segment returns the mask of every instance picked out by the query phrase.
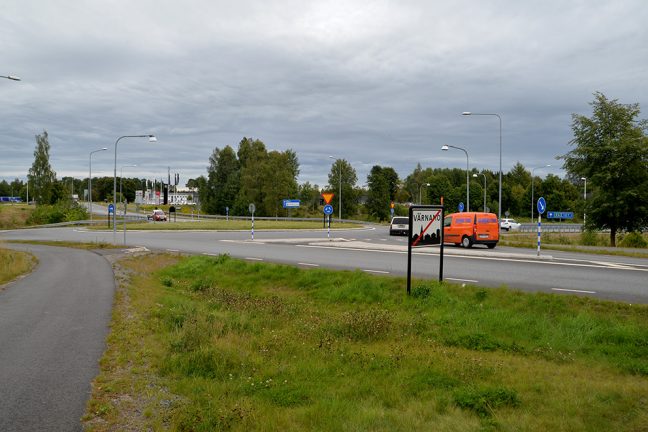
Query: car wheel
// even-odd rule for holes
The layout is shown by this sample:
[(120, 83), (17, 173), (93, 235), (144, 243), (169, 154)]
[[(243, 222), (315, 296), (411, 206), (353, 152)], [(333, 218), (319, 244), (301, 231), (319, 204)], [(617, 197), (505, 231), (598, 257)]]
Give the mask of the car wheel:
[(490, 249), (494, 249), (496, 246), (496, 244), (494, 243), (489, 243), (491, 244), (487, 244), (487, 247)]
[(470, 237), (466, 236), (464, 236), (461, 243), (464, 248), (471, 248), (472, 246), (472, 241)]

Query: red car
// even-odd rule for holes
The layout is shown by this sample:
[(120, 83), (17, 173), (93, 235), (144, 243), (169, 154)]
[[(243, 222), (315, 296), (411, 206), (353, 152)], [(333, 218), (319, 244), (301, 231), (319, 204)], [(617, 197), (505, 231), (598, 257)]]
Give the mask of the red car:
[(148, 215), (147, 218), (148, 220), (159, 221), (167, 221), (167, 217), (163, 210), (159, 209), (155, 209), (152, 214)]

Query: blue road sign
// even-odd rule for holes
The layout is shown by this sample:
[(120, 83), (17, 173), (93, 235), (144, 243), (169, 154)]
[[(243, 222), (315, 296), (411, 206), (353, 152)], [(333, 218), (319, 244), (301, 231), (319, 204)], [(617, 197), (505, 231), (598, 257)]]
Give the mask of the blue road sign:
[(115, 213), (114, 212), (114, 206), (113, 204), (109, 204), (108, 209), (109, 214)]
[(333, 214), (334, 210), (332, 205), (328, 204), (324, 206), (323, 210), (324, 214), (329, 215)]
[(537, 209), (539, 214), (544, 214), (544, 213), (546, 210), (546, 202), (544, 198), (545, 197), (540, 197), (537, 202)]
[(575, 213), (571, 212), (547, 211), (547, 218), (552, 219), (572, 219), (574, 218), (574, 214)]
[(459, 212), (463, 212), (465, 207), (464, 208), (464, 203), (462, 202), (460, 202), (458, 206), (458, 208)]
[(300, 200), (296, 199), (284, 199), (283, 202), (283, 208), (299, 208), (300, 206)]

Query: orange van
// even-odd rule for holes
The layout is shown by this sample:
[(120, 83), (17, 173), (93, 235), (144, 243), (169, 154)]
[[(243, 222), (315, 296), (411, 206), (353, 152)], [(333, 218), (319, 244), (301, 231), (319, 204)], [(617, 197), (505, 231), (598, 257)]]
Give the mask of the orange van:
[(444, 243), (452, 243), (458, 246), (461, 245), (466, 248), (470, 248), (474, 244), (483, 244), (491, 249), (495, 247), (499, 240), (499, 229), (497, 217), (494, 213), (472, 212), (463, 212), (450, 214), (444, 217)]

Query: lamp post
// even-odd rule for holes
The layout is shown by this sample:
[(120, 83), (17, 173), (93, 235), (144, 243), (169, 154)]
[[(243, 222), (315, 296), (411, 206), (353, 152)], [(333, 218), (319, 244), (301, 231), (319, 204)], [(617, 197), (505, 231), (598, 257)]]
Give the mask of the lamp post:
[(145, 135), (132, 135), (122, 136), (117, 139), (115, 143), (114, 156), (114, 170), (113, 193), (113, 239), (113, 243), (116, 243), (116, 191), (116, 178), (117, 156), (117, 150), (119, 141), (124, 138), (148, 138), (150, 142), (156, 142), (157, 140), (155, 136), (151, 134)]
[(16, 76), (10, 75), (6, 75), (8, 76), (0, 76), (0, 78), (3, 78), (15, 81), (21, 81), (21, 78)]
[[(339, 219), (341, 222), (342, 216), (341, 218), (342, 212), (342, 199), (341, 201), (342, 196), (341, 177), (342, 170), (342, 166), (341, 161), (338, 167), (339, 171)], [(339, 160), (332, 157), (334, 156), (329, 156), (330, 159), (334, 159), (335, 161)]]
[(481, 173), (477, 173), (479, 174), (473, 174), (473, 178), (478, 178), (479, 175), (483, 176), (484, 180), (484, 185), (483, 189), (484, 193), (483, 204), (483, 211), (486, 212), (486, 178), (485, 174)]
[(467, 196), (466, 211), (468, 212), (470, 211), (469, 196), (469, 159), (468, 152), (463, 148), (455, 146), (449, 145), (445, 145), (441, 147), (443, 151), (448, 151), (450, 147), (451, 148), (454, 148), (460, 150), (464, 152), (466, 156), (467, 165), (466, 172), (466, 185), (467, 193), (466, 191)]
[(92, 154), (97, 152), (106, 151), (107, 149), (108, 148), (104, 147), (103, 148), (92, 151), (89, 154), (89, 167), (88, 190), (88, 204), (90, 216), (90, 221), (92, 222), (93, 215), (92, 210), (92, 198), (91, 194), (92, 188), (92, 177), (91, 162)]
[(534, 172), (535, 170), (547, 167), (551, 167), (551, 164), (547, 164), (547, 165), (539, 167), (534, 168), (531, 170), (532, 174), (531, 176), (532, 178), (532, 186), (531, 205), (531, 220), (533, 223), (534, 217)]
[(583, 229), (584, 229), (586, 221), (586, 208), (585, 203), (586, 205), (587, 184), (587, 178), (585, 177), (581, 177), (581, 181), (582, 179), (584, 182), (584, 206), (583, 225)]
[(498, 220), (501, 220), (502, 194), (502, 120), (500, 115), (495, 113), (481, 113), (463, 112), (462, 115), (467, 116), (477, 115), (482, 116), (493, 116), (498, 117), (499, 121), (499, 185), (498, 208)]
[(430, 183), (424, 183), (423, 185), (422, 183), (419, 189), (419, 203), (422, 204), (422, 187), (425, 186), (429, 187), (430, 185)]

